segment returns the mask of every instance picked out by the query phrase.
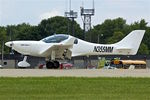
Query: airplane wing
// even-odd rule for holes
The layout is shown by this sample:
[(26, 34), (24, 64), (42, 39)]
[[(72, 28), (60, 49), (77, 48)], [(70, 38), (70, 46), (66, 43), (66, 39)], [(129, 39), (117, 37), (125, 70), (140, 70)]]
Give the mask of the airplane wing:
[(52, 54), (52, 52), (55, 52), (55, 58), (61, 58), (61, 59), (65, 58), (69, 58), (70, 60), (71, 56), (72, 53), (70, 49), (72, 48), (72, 45), (65, 45), (59, 44), (61, 45), (54, 45), (50, 47), (46, 50), (41, 52), (40, 54), (45, 56), (50, 57)]
[(74, 41), (75, 39), (74, 38), (70, 38), (70, 39), (59, 44), (55, 44), (52, 46), (51, 46), (45, 50), (40, 52), (40, 54), (45, 56), (50, 57), (53, 55), (55, 55), (55, 58), (59, 58), (57, 59), (61, 58), (62, 59), (67, 58), (71, 59), (71, 57), (72, 53), (70, 49), (73, 47)]

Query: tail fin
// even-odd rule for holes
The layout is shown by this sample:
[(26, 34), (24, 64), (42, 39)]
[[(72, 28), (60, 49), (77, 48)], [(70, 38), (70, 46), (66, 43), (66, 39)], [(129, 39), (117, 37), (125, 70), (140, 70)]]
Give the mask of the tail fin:
[(124, 38), (119, 42), (115, 44), (117, 48), (116, 49), (121, 52), (123, 53), (123, 52), (127, 51), (126, 54), (131, 55), (135, 55), (136, 54), (138, 50), (144, 35), (145, 31), (146, 30), (135, 30), (130, 33)]

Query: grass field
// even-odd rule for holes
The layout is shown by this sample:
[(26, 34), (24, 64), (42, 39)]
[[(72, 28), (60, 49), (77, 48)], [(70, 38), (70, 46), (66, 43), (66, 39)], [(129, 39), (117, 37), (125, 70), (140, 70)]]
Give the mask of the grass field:
[(36, 78), (5, 78), (1, 77), (0, 80), (0, 100), (150, 100), (150, 78), (71, 78), (67, 77), (57, 78), (52, 77)]

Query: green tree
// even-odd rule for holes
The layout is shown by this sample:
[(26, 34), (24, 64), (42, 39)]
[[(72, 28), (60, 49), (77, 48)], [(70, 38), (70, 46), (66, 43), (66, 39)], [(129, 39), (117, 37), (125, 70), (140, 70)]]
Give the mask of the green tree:
[(146, 46), (147, 45), (149, 52), (150, 55), (150, 27), (147, 27), (143, 40), (143, 42)]
[[(1, 50), (3, 42), (4, 44), (7, 40), (7, 35), (6, 28), (4, 27), (0, 27), (0, 52)], [(8, 52), (8, 49), (5, 49), (6, 52)]]
[[(40, 21), (42, 22), (38, 25), (39, 31), (40, 29), (40, 34), (43, 38), (50, 35), (57, 34), (69, 34), (73, 35), (70, 33), (68, 33), (68, 23), (71, 23), (71, 21), (64, 17), (58, 16), (54, 17), (53, 17), (46, 20), (47, 19)], [(75, 23), (77, 22), (75, 20), (74, 23), (75, 36), (79, 38), (83, 38), (83, 33), (81, 32), (83, 32), (79, 25), (80, 24)]]
[(11, 40), (38, 40), (42, 38), (40, 34), (39, 35), (39, 30), (37, 26), (32, 26), (28, 24), (24, 23), (20, 24), (19, 23), (16, 27), (15, 25), (7, 26), (7, 36), (9, 36), (9, 41), (11, 37)]
[(147, 45), (146, 46), (143, 42), (140, 46), (139, 51), (138, 49), (138, 54), (149, 54), (149, 51)]
[(114, 32), (113, 36), (109, 38), (108, 39), (107, 43), (111, 44), (119, 42), (122, 38), (123, 40), (124, 34), (121, 32)]
[[(127, 27), (126, 22), (127, 21), (122, 18), (118, 18), (113, 20), (109, 19), (105, 20), (102, 24), (99, 24), (95, 26), (94, 27), (92, 33), (93, 31), (92, 36), (96, 37), (97, 36), (98, 36), (99, 33), (99, 36), (103, 36), (100, 38), (100, 42), (103, 43), (107, 43), (108, 39), (113, 36), (113, 33), (118, 31), (123, 32), (124, 31), (124, 27), (128, 28)], [(94, 36), (95, 34), (96, 36)], [(95, 41), (95, 38), (94, 39)]]
[(139, 23), (138, 21), (133, 23), (133, 24), (130, 25), (131, 30), (140, 30), (138, 29), (145, 30), (147, 28), (147, 24), (149, 24), (143, 19), (141, 19)]
[(7, 35), (6, 28), (2, 27), (0, 27), (0, 41), (6, 41), (7, 39)]

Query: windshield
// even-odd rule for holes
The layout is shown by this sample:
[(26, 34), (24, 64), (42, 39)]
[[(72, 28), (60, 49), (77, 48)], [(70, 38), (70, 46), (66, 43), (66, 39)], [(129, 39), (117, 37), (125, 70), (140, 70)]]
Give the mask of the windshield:
[(60, 34), (56, 34), (58, 35), (53, 35), (45, 38), (40, 41), (42, 41), (46, 43), (59, 43), (67, 39), (68, 39), (69, 36), (68, 35)]

